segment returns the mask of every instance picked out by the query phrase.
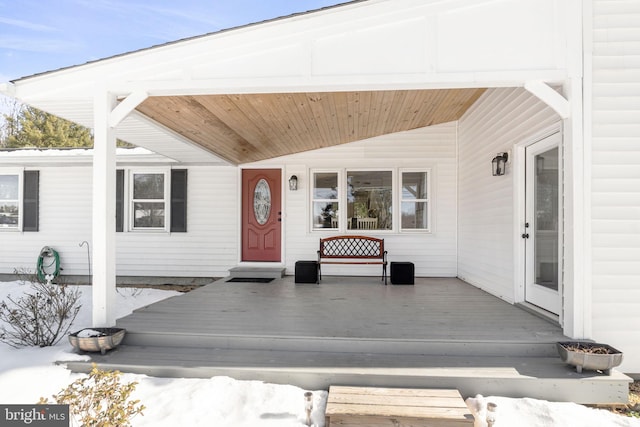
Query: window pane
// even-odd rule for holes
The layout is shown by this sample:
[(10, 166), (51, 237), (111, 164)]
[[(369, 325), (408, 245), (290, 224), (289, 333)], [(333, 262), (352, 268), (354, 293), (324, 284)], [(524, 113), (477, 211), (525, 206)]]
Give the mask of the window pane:
[(19, 212), (18, 203), (14, 202), (4, 201), (0, 200), (0, 228), (12, 228), (18, 226), (18, 218)]
[(338, 173), (314, 173), (314, 188), (313, 199), (338, 199)]
[(134, 227), (147, 228), (163, 228), (164, 226), (165, 208), (164, 210), (165, 204), (162, 202), (136, 202), (134, 205)]
[(352, 228), (361, 229), (372, 229), (383, 230), (392, 228), (392, 171), (349, 171), (347, 174), (347, 218), (355, 218), (352, 222)]
[(402, 202), (401, 207), (402, 214), (401, 221), (401, 227), (404, 229), (428, 229), (428, 217), (427, 202)]
[(428, 199), (427, 188), (427, 172), (404, 172), (402, 175), (402, 200), (423, 199)]
[(338, 228), (338, 202), (313, 202), (313, 228)]
[(134, 174), (133, 195), (133, 199), (164, 199), (164, 174)]
[(9, 200), (18, 201), (18, 191), (19, 179), (18, 175), (0, 175), (0, 201), (5, 200)]
[(0, 228), (18, 228), (19, 212), (19, 202), (18, 198), (19, 192), (19, 175), (0, 175)]

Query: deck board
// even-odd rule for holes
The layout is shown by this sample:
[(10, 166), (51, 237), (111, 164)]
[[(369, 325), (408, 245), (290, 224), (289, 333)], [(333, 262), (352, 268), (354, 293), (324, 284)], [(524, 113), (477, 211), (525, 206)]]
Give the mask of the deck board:
[(118, 321), (117, 326), (128, 329), (123, 345), (103, 356), (95, 354), (89, 362), (67, 362), (72, 370), (89, 371), (94, 361), (104, 368), (151, 375), (207, 378), (221, 374), (240, 379), (292, 384), (308, 389), (326, 389), (335, 384), (383, 387), (456, 388), (466, 396), (480, 394), (576, 401), (583, 403), (626, 402), (628, 378), (616, 371), (610, 376), (577, 373), (559, 359), (554, 342), (566, 340), (559, 326), (490, 295), (457, 279), (435, 279), (417, 278), (414, 286), (384, 286), (378, 278), (325, 276), (321, 284), (295, 284), (292, 276), (267, 283), (229, 283), (221, 280), (188, 293), (149, 305)]
[(414, 426), (473, 426), (474, 419), (457, 389), (412, 389), (330, 386), (326, 409), (327, 427), (346, 426), (375, 425), (383, 425), (398, 426), (398, 419), (405, 420), (399, 425)]
[(295, 285), (291, 276), (269, 283), (230, 283), (221, 281), (136, 311), (133, 315), (118, 321), (118, 325), (128, 329), (177, 333), (200, 333), (287, 336), (362, 337), (370, 338), (471, 340), (478, 339), (522, 340), (545, 342), (564, 339), (559, 326), (522, 310), (461, 281), (453, 278), (417, 278), (414, 286), (383, 286), (377, 278), (327, 277), (319, 284)]

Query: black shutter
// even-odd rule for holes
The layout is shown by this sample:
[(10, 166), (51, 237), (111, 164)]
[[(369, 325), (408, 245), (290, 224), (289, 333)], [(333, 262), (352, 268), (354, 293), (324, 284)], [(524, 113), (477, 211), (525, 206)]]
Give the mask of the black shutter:
[(187, 232), (187, 169), (177, 169), (171, 171), (171, 225), (170, 232)]
[(39, 171), (24, 171), (23, 190), (23, 231), (28, 232), (35, 232), (39, 231)]
[(116, 232), (123, 232), (124, 203), (124, 170), (116, 170)]

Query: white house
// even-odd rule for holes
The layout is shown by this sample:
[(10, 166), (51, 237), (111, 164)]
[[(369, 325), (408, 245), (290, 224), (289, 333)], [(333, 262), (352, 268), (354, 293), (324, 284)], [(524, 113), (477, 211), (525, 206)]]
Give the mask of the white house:
[[(34, 249), (48, 244), (60, 250), (66, 274), (87, 274), (86, 252), (77, 243), (90, 240), (93, 249), (94, 323), (113, 324), (112, 305), (116, 275), (159, 276), (223, 276), (236, 265), (278, 265), (292, 272), (296, 260), (314, 258), (320, 236), (359, 233), (384, 237), (390, 260), (414, 261), (418, 276), (458, 277), (508, 302), (524, 304), (561, 325), (566, 336), (606, 342), (625, 351), (624, 372), (640, 373), (640, 28), (640, 5), (637, 1), (573, 0), (367, 0), (224, 31), (15, 80), (1, 86), (2, 93), (95, 130), (94, 155), (29, 155), (18, 152), (0, 154), (0, 184), (13, 190), (0, 192), (0, 206), (20, 206), (19, 212), (0, 226), (0, 274), (34, 262)], [(114, 154), (116, 137), (156, 153)], [(375, 270), (333, 268), (335, 274), (378, 274)], [(507, 159), (503, 175), (492, 175), (492, 160)], [(362, 231), (357, 218), (369, 218), (373, 228)], [(298, 190), (289, 190), (289, 179), (295, 175)]]

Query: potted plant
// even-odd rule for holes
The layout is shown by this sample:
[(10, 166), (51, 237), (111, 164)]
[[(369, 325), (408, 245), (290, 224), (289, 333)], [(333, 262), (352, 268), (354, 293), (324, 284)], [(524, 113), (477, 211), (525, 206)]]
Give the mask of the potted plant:
[(581, 373), (583, 369), (603, 371), (606, 375), (610, 375), (611, 369), (621, 364), (623, 359), (623, 353), (620, 351), (606, 344), (596, 343), (585, 341), (570, 341), (566, 342), (557, 342), (557, 349), (563, 362), (576, 366), (577, 373)]

